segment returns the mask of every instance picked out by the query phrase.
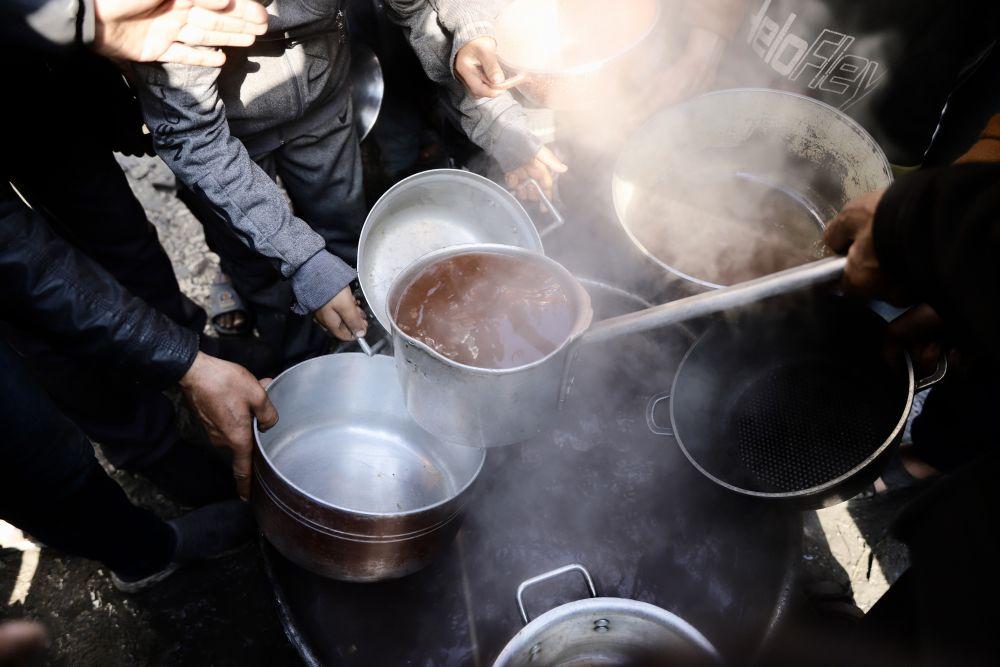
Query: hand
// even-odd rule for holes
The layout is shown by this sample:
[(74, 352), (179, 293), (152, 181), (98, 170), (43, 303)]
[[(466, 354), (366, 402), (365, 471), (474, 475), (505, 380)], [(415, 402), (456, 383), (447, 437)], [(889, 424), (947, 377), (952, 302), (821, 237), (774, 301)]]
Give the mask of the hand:
[(96, 23), (94, 50), (107, 57), (142, 62), (154, 61), (216, 67), (225, 63), (225, 55), (221, 50), (201, 47), (248, 46), (267, 29), (267, 15), (263, 6), (252, 0), (93, 0)]
[(355, 340), (356, 336), (365, 336), (367, 329), (367, 318), (358, 301), (354, 296), (349, 287), (345, 287), (330, 301), (314, 313), (314, 320), (328, 332), (343, 341), (350, 341)]
[(455, 70), (458, 77), (473, 96), (480, 98), (494, 98), (523, 81), (523, 75), (518, 75), (508, 79), (497, 59), (495, 38), (489, 37), (480, 37), (470, 41), (458, 51), (455, 61)]
[(240, 497), (247, 499), (249, 492), (253, 445), (252, 420), (256, 417), (261, 431), (271, 428), (278, 420), (277, 412), (264, 390), (264, 384), (259, 382), (243, 367), (199, 352), (192, 366), (180, 381), (180, 386), (206, 430), (213, 444), (230, 449), (233, 455), (233, 474)]
[[(530, 184), (530, 179), (534, 179), (538, 182), (546, 196), (552, 200), (555, 177), (552, 172), (558, 174), (565, 173), (569, 170), (548, 147), (543, 146), (532, 161), (521, 167), (505, 174), (506, 184), (521, 201), (539, 201), (538, 191)], [(540, 204), (540, 209), (544, 211), (544, 205)]]
[(885, 189), (868, 194), (848, 203), (838, 215), (828, 223), (824, 236), (824, 242), (837, 253), (847, 255), (848, 260), (842, 283), (845, 292), (866, 298), (883, 299), (895, 304), (905, 304), (907, 300), (904, 292), (891, 283), (882, 270), (874, 245), (873, 224), (876, 211)]
[(48, 635), (45, 627), (36, 622), (28, 621), (13, 621), (0, 624), (0, 664), (7, 665), (20, 664), (46, 648), (48, 644)]
[(945, 323), (930, 305), (922, 304), (911, 309), (893, 321), (888, 328), (890, 351), (898, 354), (900, 346), (908, 351), (919, 373), (926, 375), (934, 371), (941, 358), (946, 332)]

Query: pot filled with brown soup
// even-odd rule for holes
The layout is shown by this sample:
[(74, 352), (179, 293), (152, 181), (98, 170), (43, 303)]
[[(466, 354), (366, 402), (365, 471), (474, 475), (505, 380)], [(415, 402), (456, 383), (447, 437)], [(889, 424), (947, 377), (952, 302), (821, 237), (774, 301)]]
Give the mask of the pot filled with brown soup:
[(590, 326), (593, 315), (588, 293), (566, 269), (542, 255), (508, 246), (485, 244), (449, 248), (426, 255), (399, 275), (389, 292), (388, 301), (397, 365), (407, 409), (421, 427), (441, 438), (469, 446), (490, 447), (522, 442), (540, 432), (557, 410), (562, 378), (557, 369), (564, 367), (573, 341)]
[(763, 89), (733, 89), (709, 93), (659, 111), (623, 145), (615, 166), (611, 189), (617, 217), (633, 243), (665, 271), (684, 282), (694, 292), (728, 286), (819, 259), (827, 251), (821, 241), (825, 225), (847, 202), (892, 184), (891, 168), (881, 148), (863, 127), (842, 112), (816, 100), (793, 93)]

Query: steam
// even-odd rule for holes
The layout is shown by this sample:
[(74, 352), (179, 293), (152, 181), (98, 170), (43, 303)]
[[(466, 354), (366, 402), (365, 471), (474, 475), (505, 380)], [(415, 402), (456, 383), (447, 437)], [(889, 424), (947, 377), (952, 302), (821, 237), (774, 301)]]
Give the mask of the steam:
[[(768, 0), (722, 1), (719, 6), (744, 15), (733, 38), (760, 59), (756, 62), (726, 62), (681, 87), (677, 80), (657, 76), (689, 63), (692, 27), (679, 20), (686, 2), (665, 0), (655, 37), (646, 47), (661, 64), (637, 77), (637, 70), (621, 71), (581, 108), (556, 112), (556, 133), (575, 179), (593, 179), (594, 189), (576, 191), (581, 198), (567, 202), (570, 221), (545, 248), (558, 259), (571, 255), (583, 276), (609, 264), (625, 285), (643, 283), (650, 265), (632, 267), (588, 237), (586, 228), (573, 229), (575, 212), (608, 218), (616, 208), (631, 235), (654, 257), (705, 283), (726, 284), (752, 277), (740, 272), (766, 273), (820, 257), (820, 226), (847, 201), (884, 185), (888, 176), (877, 152), (851, 124), (835, 122), (815, 104), (794, 104), (794, 98), (770, 95), (718, 96), (674, 107), (702, 89), (759, 84), (761, 67), (771, 70), (774, 83), (839, 86), (838, 70), (853, 47), (864, 46), (868, 64), (856, 59), (858, 80), (846, 83), (845, 99), (853, 108), (885, 82), (886, 73), (871, 52), (884, 36), (853, 36), (819, 52), (797, 27), (832, 25), (828, 8), (817, 0), (795, 3), (794, 17)], [(645, 424), (646, 401), (655, 394), (670, 391), (674, 374), (691, 340), (676, 328), (623, 338), (581, 351), (571, 372), (572, 389), (552, 431), (534, 442), (494, 452), (484, 500), (472, 514), (472, 530), (508, 528), (492, 566), (501, 579), (531, 576), (572, 561), (587, 564), (604, 588), (670, 608), (690, 594), (688, 609), (709, 603), (725, 609), (734, 602), (724, 582), (714, 581), (732, 535), (744, 536), (745, 526), (727, 512), (729, 500), (711, 495), (711, 484), (696, 474), (668, 438), (652, 439)], [(603, 59), (630, 26), (624, 16), (641, 1), (514, 0), (527, 18), (515, 29), (500, 29), (515, 41), (500, 44), (501, 55), (535, 69), (557, 69)], [(676, 590), (662, 591), (641, 581), (657, 568), (679, 571)], [(685, 283), (659, 270), (655, 294)], [(711, 517), (710, 531), (687, 514), (695, 507)], [(600, 307), (595, 301), (595, 320), (622, 314), (622, 309)], [(554, 528), (555, 537), (536, 530), (539, 515)], [(769, 563), (744, 562), (743, 578)], [(644, 563), (628, 551), (636, 545), (656, 564)], [(571, 11), (594, 11), (601, 20), (588, 22)], [(612, 180), (608, 165), (621, 155)], [(662, 412), (657, 419), (666, 426), (670, 419)], [(614, 202), (604, 200), (613, 188)]]
[[(784, 0), (634, 0), (611, 4), (594, 0), (516, 0), (506, 3), (497, 24), (498, 52), (507, 66), (532, 72), (561, 72), (574, 78), (570, 85), (562, 85), (567, 76), (542, 77), (520, 89), (531, 98), (546, 97), (555, 108), (556, 138), (572, 153), (566, 158), (574, 172), (622, 158), (614, 175), (614, 204), (630, 235), (647, 253), (706, 287), (731, 284), (821, 258), (826, 253), (821, 242), (822, 226), (848, 201), (887, 184), (888, 175), (875, 147), (849, 121), (841, 123), (829, 109), (777, 94), (687, 101), (703, 91), (752, 86), (798, 92), (824, 101), (875, 126), (867, 103), (887, 86), (886, 56), (896, 48), (894, 33), (848, 34), (855, 17), (835, 15), (823, 0), (790, 3)], [(704, 41), (705, 31), (722, 31), (731, 44), (724, 54)]]

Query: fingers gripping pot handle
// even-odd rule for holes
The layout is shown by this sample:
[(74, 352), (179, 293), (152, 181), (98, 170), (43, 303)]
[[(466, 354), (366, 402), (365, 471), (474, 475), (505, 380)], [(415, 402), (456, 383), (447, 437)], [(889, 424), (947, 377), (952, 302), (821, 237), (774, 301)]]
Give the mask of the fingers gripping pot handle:
[(582, 565), (576, 564), (570, 564), (531, 578), (523, 582), (518, 586), (516, 594), (518, 608), (523, 622), (526, 626), (531, 620), (526, 610), (523, 599), (524, 592), (529, 588), (545, 581), (573, 572), (578, 572), (583, 578), (587, 586), (590, 597), (593, 598), (599, 597), (592, 579), (589, 573)]
[(650, 398), (647, 404), (646, 413), (646, 420), (648, 428), (653, 434), (657, 435), (673, 437), (674, 435), (672, 428), (665, 427), (658, 424), (655, 417), (655, 412), (660, 403), (670, 400), (672, 394), (668, 392), (664, 392), (655, 395)]

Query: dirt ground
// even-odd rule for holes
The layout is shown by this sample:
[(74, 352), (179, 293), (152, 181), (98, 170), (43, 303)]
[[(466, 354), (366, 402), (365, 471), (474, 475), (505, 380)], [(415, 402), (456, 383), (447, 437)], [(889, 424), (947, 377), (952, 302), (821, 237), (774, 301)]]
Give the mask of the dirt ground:
[[(63, 665), (296, 665), (297, 657), (284, 636), (274, 608), (273, 597), (256, 546), (221, 561), (185, 568), (156, 589), (136, 597), (118, 594), (98, 564), (32, 546), (8, 526), (0, 522), (0, 620), (23, 617), (43, 620), (51, 630), (54, 643), (42, 664)], [(866, 611), (907, 566), (906, 549), (886, 535), (889, 524), (906, 499), (905, 495), (855, 501), (806, 515), (802, 572), (804, 581), (835, 580), (852, 589), (858, 605)], [(121, 158), (134, 190), (147, 210), (174, 265), (183, 291), (203, 304), (218, 260), (206, 249), (200, 225), (174, 196), (174, 178), (157, 159)], [(167, 517), (178, 511), (146, 482), (117, 471), (115, 476), (135, 500)]]

